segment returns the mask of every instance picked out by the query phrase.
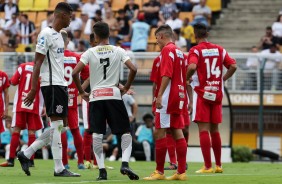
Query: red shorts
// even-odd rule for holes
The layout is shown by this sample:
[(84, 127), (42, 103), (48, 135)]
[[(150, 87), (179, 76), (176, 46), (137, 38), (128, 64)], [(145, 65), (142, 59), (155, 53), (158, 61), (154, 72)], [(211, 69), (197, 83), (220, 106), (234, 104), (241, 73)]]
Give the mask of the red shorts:
[(24, 112), (18, 112), (14, 113), (12, 121), (12, 127), (18, 127), (22, 129), (35, 130), (39, 130), (43, 128), (43, 123), (41, 118), (40, 115), (32, 113)]
[(5, 120), (2, 119), (1, 123), (0, 124), (0, 133), (5, 131), (4, 127), (5, 125)]
[(188, 113), (187, 114), (183, 114), (184, 121), (184, 125), (187, 126), (191, 125), (190, 124), (190, 117)]
[(79, 127), (79, 123), (78, 118), (79, 120), (78, 115), (78, 108), (69, 108), (68, 111), (68, 125), (70, 129), (75, 129)]
[(183, 129), (184, 127), (184, 120), (183, 115), (179, 114), (172, 114), (160, 113), (156, 112), (155, 115), (155, 128), (159, 129), (162, 128), (168, 128)]
[(193, 96), (193, 106), (192, 121), (197, 123), (198, 122), (211, 123), (218, 124), (222, 122), (222, 104), (212, 104), (208, 103), (203, 99), (199, 97), (198, 97), (197, 93), (194, 93)]

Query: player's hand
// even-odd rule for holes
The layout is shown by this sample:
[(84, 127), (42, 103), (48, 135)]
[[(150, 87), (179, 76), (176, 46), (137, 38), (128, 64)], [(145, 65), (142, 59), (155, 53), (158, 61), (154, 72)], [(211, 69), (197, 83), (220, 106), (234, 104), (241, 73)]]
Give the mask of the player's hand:
[(89, 93), (86, 93), (85, 91), (82, 93), (80, 93), (81, 98), (87, 102), (89, 102)]
[(134, 116), (130, 116), (129, 119), (130, 123), (132, 123), (134, 121), (135, 117)]
[(126, 93), (126, 94), (131, 95), (132, 95), (136, 94), (134, 90), (133, 89), (129, 89)]
[(190, 102), (188, 106), (188, 111), (189, 115), (191, 115), (193, 110), (193, 102)]
[(158, 96), (156, 99), (156, 107), (157, 109), (161, 109), (163, 107), (162, 104), (162, 96)]
[(41, 118), (42, 117), (46, 116), (46, 107), (43, 107), (41, 114)]
[(128, 89), (123, 86), (124, 87), (119, 88), (121, 92), (121, 94), (122, 96), (128, 92), (130, 90)]
[(8, 110), (7, 108), (1, 116), (2, 119), (6, 119), (8, 115)]
[(33, 102), (35, 98), (36, 92), (36, 90), (31, 89), (28, 94), (26, 98), (24, 99), (24, 103), (26, 106), (30, 106)]

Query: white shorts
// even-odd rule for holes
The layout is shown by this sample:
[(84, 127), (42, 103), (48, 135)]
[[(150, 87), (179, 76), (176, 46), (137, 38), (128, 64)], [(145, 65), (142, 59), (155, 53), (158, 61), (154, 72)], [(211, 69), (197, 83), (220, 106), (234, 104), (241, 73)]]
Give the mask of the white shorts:
[(82, 116), (84, 127), (84, 129), (89, 129), (89, 102), (86, 102), (86, 101), (82, 99)]

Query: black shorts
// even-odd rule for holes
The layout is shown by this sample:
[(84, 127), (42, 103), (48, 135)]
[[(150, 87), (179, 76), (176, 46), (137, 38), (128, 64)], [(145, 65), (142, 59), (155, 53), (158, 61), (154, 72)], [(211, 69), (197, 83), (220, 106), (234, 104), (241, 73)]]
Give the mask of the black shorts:
[(124, 104), (122, 100), (100, 100), (98, 101), (90, 102), (89, 105), (89, 112), (90, 126), (89, 130), (91, 133), (104, 134), (106, 133), (106, 124), (108, 124), (111, 129), (112, 134), (123, 134), (129, 132), (130, 132), (130, 124), (127, 112)]
[(68, 113), (68, 91), (66, 86), (63, 86), (54, 85), (50, 86), (45, 86), (41, 87), (41, 89), (43, 96), (46, 108), (46, 112), (49, 117), (52, 116), (56, 116), (64, 118), (67, 117)]

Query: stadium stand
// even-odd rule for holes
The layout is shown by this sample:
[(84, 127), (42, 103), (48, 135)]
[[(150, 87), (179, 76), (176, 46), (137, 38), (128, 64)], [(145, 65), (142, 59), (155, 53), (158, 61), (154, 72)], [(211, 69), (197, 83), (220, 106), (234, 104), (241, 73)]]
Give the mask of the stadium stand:
[(22, 11), (28, 11), (32, 10), (33, 6), (33, 2), (35, 1), (31, 0), (20, 0), (19, 3), (19, 10)]
[(40, 27), (42, 21), (45, 20), (46, 20), (47, 14), (45, 11), (41, 11), (37, 12), (37, 14), (35, 24), (36, 27)]
[(123, 9), (127, 1), (128, 0), (112, 0), (112, 11), (116, 12), (117, 11), (120, 9)]
[(64, 0), (50, 0), (50, 2), (48, 10), (53, 11), (54, 11), (54, 10), (56, 6), (59, 2), (64, 2)]
[(207, 6), (211, 8), (210, 9), (213, 11), (211, 12), (216, 12), (221, 11), (222, 7), (222, 0), (208, 0), (207, 2)]
[(37, 12), (23, 12), (23, 13), (28, 15), (28, 19), (34, 23), (36, 22)]
[(47, 10), (49, 7), (49, 1), (47, 0), (43, 1), (41, 0), (34, 0), (34, 3), (33, 10), (38, 11)]
[(193, 15), (193, 13), (191, 12), (180, 12), (179, 15), (179, 19), (183, 20), (182, 21), (186, 18), (189, 18), (189, 21), (192, 22), (194, 18)]

